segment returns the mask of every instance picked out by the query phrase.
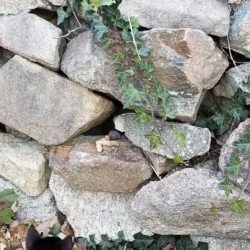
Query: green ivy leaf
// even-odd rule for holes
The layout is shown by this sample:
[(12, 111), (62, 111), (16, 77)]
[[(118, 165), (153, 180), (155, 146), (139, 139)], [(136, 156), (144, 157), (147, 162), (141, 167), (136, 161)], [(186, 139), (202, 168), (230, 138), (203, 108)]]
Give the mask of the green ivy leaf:
[(124, 58), (125, 57), (125, 53), (123, 51), (116, 49), (112, 52), (112, 57), (113, 61), (112, 64), (120, 64)]
[(169, 240), (169, 237), (165, 235), (160, 235), (160, 236), (157, 242), (156, 246), (156, 250), (161, 250), (165, 247), (166, 247)]
[(121, 34), (123, 39), (126, 43), (132, 42), (132, 37), (129, 31), (125, 28), (126, 29), (123, 29)]
[(103, 49), (107, 49), (111, 43), (111, 39), (109, 35), (106, 33), (105, 33), (101, 40), (102, 40)]
[(243, 200), (242, 198), (241, 200), (237, 198), (234, 203), (230, 204), (230, 208), (232, 212), (237, 212), (243, 214), (245, 213), (243, 206), (245, 202), (244, 198)]
[(225, 164), (224, 169), (228, 171), (233, 172), (236, 177), (238, 177), (241, 171), (240, 162), (240, 160), (238, 156), (237, 157), (234, 153), (231, 156), (230, 161), (226, 166)]
[(69, 17), (69, 13), (62, 8), (64, 7), (60, 7), (56, 9), (57, 15), (58, 16), (57, 19), (57, 25), (59, 25), (64, 22), (65, 19)]
[(196, 246), (194, 249), (195, 250), (209, 250), (209, 244), (206, 242), (198, 242), (197, 248)]
[(138, 233), (134, 235), (134, 239), (135, 239), (133, 242), (133, 247), (138, 250), (143, 250), (147, 249), (148, 246), (153, 243), (154, 239), (153, 237), (144, 235), (142, 233)]
[(181, 240), (180, 238), (176, 243), (176, 250), (193, 250), (193, 243), (189, 236), (181, 236)]
[(140, 56), (142, 56), (147, 57), (151, 49), (148, 47), (140, 47), (139, 52)]
[(101, 249), (102, 250), (107, 250), (113, 248), (114, 245), (110, 240), (106, 234), (105, 235), (101, 235), (101, 239), (103, 240), (99, 243), (99, 245)]
[(91, 3), (90, 5), (87, 0), (82, 0), (81, 3), (81, 7), (80, 11), (81, 9), (81, 13), (84, 17), (86, 13), (86, 12), (92, 9)]
[(218, 208), (212, 203), (210, 204), (213, 206), (210, 207), (210, 211), (212, 211), (215, 215), (216, 217), (218, 214)]
[(96, 234), (91, 234), (93, 235), (89, 235), (89, 237), (90, 241), (87, 243), (87, 247), (88, 249), (92, 249), (96, 250), (97, 246), (96, 248), (95, 235)]
[[(114, 244), (116, 247), (121, 243), (124, 241), (125, 237), (123, 231), (119, 231), (117, 235), (118, 235), (118, 238), (114, 240)], [(122, 246), (123, 248), (125, 247), (123, 246)]]
[(47, 234), (42, 237), (53, 237), (57, 236), (60, 232), (61, 231), (61, 227), (60, 226), (56, 226), (52, 228), (51, 228)]
[(176, 111), (173, 110), (169, 108), (165, 105), (163, 105), (163, 107), (159, 112), (159, 113), (163, 120), (166, 120), (167, 118), (174, 119), (175, 117)]
[(154, 134), (155, 133), (150, 132), (146, 135), (145, 136), (148, 140), (149, 138), (150, 144), (150, 150), (152, 150), (157, 147), (158, 144), (163, 145), (163, 143), (161, 137)]
[(128, 85), (127, 86), (123, 88), (124, 94), (125, 92), (124, 109), (127, 108), (132, 105), (137, 101), (141, 101), (142, 99), (142, 94), (143, 92), (136, 89), (132, 83), (128, 83)]
[(164, 104), (169, 96), (169, 94), (156, 79), (153, 79), (153, 88), (151, 92), (150, 91), (150, 95), (154, 98), (155, 98), (156, 101), (158, 101), (158, 99), (161, 99)]
[(135, 17), (134, 16), (130, 16), (130, 21), (133, 28), (139, 28), (139, 26)]
[(4, 189), (4, 190), (0, 192), (0, 202), (14, 203), (16, 200), (17, 202), (18, 196), (15, 192), (13, 188), (11, 189)]
[(150, 79), (151, 77), (150, 73), (152, 73), (155, 69), (154, 65), (152, 60), (148, 61), (140, 61), (140, 65), (139, 65), (142, 70), (144, 70), (144, 76), (146, 79)]
[(104, 34), (108, 32), (108, 27), (104, 24), (102, 19), (100, 18), (96, 20), (94, 20), (93, 26), (95, 30), (95, 37), (96, 41), (100, 41), (104, 35)]
[(133, 120), (134, 121), (139, 123), (141, 122), (148, 123), (150, 119), (150, 116), (146, 113), (145, 112), (143, 108), (144, 107), (138, 106), (140, 107), (136, 107), (135, 110), (136, 114), (135, 112), (135, 116)]
[(5, 209), (1, 209), (0, 212), (0, 222), (7, 224), (11, 224), (13, 220), (12, 219), (12, 218), (15, 214), (12, 209), (8, 208), (3, 208)]
[(223, 189), (225, 192), (226, 196), (228, 196), (231, 192), (232, 194), (232, 191), (230, 181), (228, 176), (226, 176), (224, 181), (219, 183), (219, 187)]
[(185, 134), (181, 133), (177, 128), (174, 133), (174, 135), (177, 139), (178, 140), (178, 144), (181, 146), (185, 146), (186, 144), (186, 139)]
[(216, 123), (220, 130), (222, 130), (224, 128), (226, 121), (225, 116), (224, 116), (220, 113), (218, 113), (212, 116), (212, 120)]
[(245, 129), (249, 135), (250, 133), (250, 125), (247, 125), (246, 124)]
[(242, 108), (240, 104), (236, 103), (232, 103), (229, 107), (228, 111), (227, 111), (229, 115), (234, 117), (235, 119), (240, 120), (241, 116), (241, 110)]
[(174, 152), (172, 153), (173, 159), (173, 161), (178, 164), (179, 163), (184, 163), (184, 159), (176, 153)]
[(250, 153), (250, 135), (248, 134), (244, 134), (242, 138), (239, 140), (234, 142), (233, 145), (241, 149), (243, 149), (245, 154), (246, 154)]
[(119, 83), (120, 86), (127, 82), (128, 74), (120, 67), (116, 69), (115, 70), (115, 74), (117, 75)]

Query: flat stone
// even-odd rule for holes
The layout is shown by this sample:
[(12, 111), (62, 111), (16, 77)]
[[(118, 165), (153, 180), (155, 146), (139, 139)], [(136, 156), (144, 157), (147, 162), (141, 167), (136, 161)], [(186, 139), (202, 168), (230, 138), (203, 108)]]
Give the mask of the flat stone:
[(64, 178), (67, 182), (80, 189), (88, 191), (117, 192), (127, 193), (135, 191), (138, 186), (145, 181), (150, 178), (152, 174), (152, 170), (141, 149), (133, 145), (127, 139), (118, 140), (119, 145), (118, 147), (114, 146), (113, 147), (103, 146), (103, 152), (97, 152), (96, 145), (96, 141), (103, 137), (97, 136), (91, 137), (81, 136), (61, 145), (52, 147), (51, 147), (49, 160), (50, 166), (54, 171), (57, 174)]
[(104, 98), (93, 93), (87, 89), (74, 82), (62, 77), (56, 73), (20, 57), (16, 55), (0, 69), (0, 91), (2, 94), (0, 101), (0, 122), (18, 131), (27, 135), (45, 145), (55, 145), (60, 144), (85, 131), (101, 123), (111, 115), (114, 109), (113, 103)]
[[(250, 43), (249, 38), (250, 32), (249, 34), (250, 26), (250, 2), (249, 0), (245, 0), (238, 4), (233, 5), (233, 14), (231, 18), (232, 22), (229, 29), (228, 36), (230, 43), (230, 49), (239, 53), (243, 55), (248, 58), (250, 58)], [(228, 43), (227, 38), (221, 38), (219, 42), (220, 42), (221, 46), (228, 48)]]
[(99, 192), (83, 191), (72, 186), (59, 176), (54, 174), (52, 170), (50, 182), (50, 187), (55, 197), (58, 209), (67, 216), (67, 219), (74, 230), (76, 238), (77, 236), (87, 237), (92, 234), (95, 234), (95, 239), (98, 244), (101, 240), (101, 234), (107, 234), (112, 240), (117, 239), (117, 234), (119, 231), (123, 231), (125, 235), (125, 240), (133, 240), (133, 236), (135, 233), (142, 232), (143, 234), (152, 235), (150, 231), (141, 225), (137, 219), (134, 216), (130, 207), (130, 204), (134, 196), (134, 193), (124, 194), (118, 194), (106, 192)]
[(13, 52), (32, 61), (36, 62), (54, 70), (59, 70), (59, 63), (66, 44), (64, 38), (58, 38), (63, 35), (61, 29), (60, 29), (49, 22), (33, 14), (27, 13), (22, 13), (22, 14), (11, 16), (0, 16), (0, 46)]
[[(151, 182), (142, 188), (134, 197), (131, 207), (140, 223), (155, 233), (166, 235), (204, 235), (218, 237), (245, 239), (250, 239), (250, 230), (249, 226), (250, 216), (250, 197), (244, 193), (240, 198), (245, 200), (244, 208), (246, 212), (244, 215), (237, 213), (232, 213), (228, 216), (230, 209), (230, 204), (233, 203), (241, 190), (232, 185), (233, 194), (226, 197), (225, 192), (217, 186), (222, 181), (216, 177), (218, 172), (205, 169), (200, 169), (196, 170), (191, 168), (187, 168), (180, 171), (174, 172), (173, 174), (159, 181)], [(216, 216), (210, 211), (211, 203), (218, 207), (218, 215)], [(228, 224), (224, 227), (221, 222), (228, 218)]]
[(217, 96), (223, 96), (229, 98), (230, 98), (235, 94), (238, 89), (239, 88), (240, 88), (245, 92), (250, 93), (250, 87), (245, 84), (246, 82), (247, 84), (250, 73), (250, 63), (245, 63), (235, 67), (231, 68), (224, 73), (221, 79), (218, 84), (217, 84), (213, 90), (214, 95)]
[(0, 133), (0, 175), (9, 180), (21, 190), (25, 193), (30, 196), (36, 196), (40, 194), (44, 191), (48, 184), (50, 173), (48, 165), (46, 148), (35, 141), (31, 141), (17, 138), (10, 134)]
[[(207, 128), (201, 128), (193, 126), (192, 125), (183, 123), (167, 122), (157, 119), (156, 120), (158, 126), (164, 139), (168, 144), (168, 145), (159, 145), (151, 151), (150, 148), (150, 144), (149, 140), (145, 137), (154, 127), (154, 122), (152, 119), (147, 123), (137, 123), (133, 120), (135, 115), (129, 113), (121, 115), (114, 118), (115, 127), (118, 131), (125, 132), (125, 136), (135, 145), (142, 148), (144, 150), (152, 152), (161, 155), (166, 156), (171, 159), (173, 159), (172, 151), (187, 160), (192, 158), (195, 156), (202, 155), (209, 151), (211, 138), (211, 134)], [(177, 139), (174, 135), (176, 130), (184, 134), (186, 138), (186, 146), (180, 146)], [(158, 136), (158, 131), (154, 133)], [(172, 148), (170, 150), (169, 146)]]
[(18, 196), (18, 202), (22, 205), (18, 208), (17, 213), (17, 218), (19, 221), (24, 220), (30, 218), (41, 220), (41, 222), (44, 222), (50, 220), (55, 217), (58, 210), (57, 209), (54, 197), (52, 193), (49, 188), (47, 188), (39, 195), (35, 197), (28, 196), (28, 195), (24, 193), (10, 182), (0, 177), (0, 191), (1, 191), (7, 188), (10, 189), (14, 188), (14, 190)]
[(211, 1), (202, 0), (198, 2), (194, 0), (184, 1), (170, 1), (158, 0), (154, 1), (146, 0), (142, 1), (138, 0), (123, 0), (119, 7), (122, 17), (127, 20), (128, 16), (135, 16), (140, 26), (150, 29), (155, 28), (191, 28), (201, 30), (209, 34), (221, 37), (226, 36), (228, 32), (230, 19), (229, 18), (230, 14), (228, 9), (227, 0), (209, 0)]

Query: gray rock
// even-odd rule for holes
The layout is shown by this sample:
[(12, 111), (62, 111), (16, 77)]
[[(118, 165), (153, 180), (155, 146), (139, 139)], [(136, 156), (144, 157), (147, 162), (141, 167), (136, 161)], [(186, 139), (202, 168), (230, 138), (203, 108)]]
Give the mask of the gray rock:
[(55, 145), (60, 144), (81, 133), (99, 124), (111, 115), (114, 109), (113, 103), (104, 98), (93, 93), (80, 85), (34, 63), (32, 63), (16, 55), (0, 69), (0, 91), (2, 94), (0, 101), (0, 122), (37, 140), (44, 145)]
[(46, 148), (35, 141), (30, 141), (22, 139), (17, 138), (12, 135), (8, 134), (0, 133), (0, 175), (9, 180), (21, 190), (25, 193), (30, 196), (36, 196), (40, 194), (44, 191), (48, 184), (50, 173), (50, 171), (48, 167), (47, 154)]
[[(144, 136), (152, 131), (154, 127), (154, 122), (151, 117), (150, 123), (137, 123), (133, 121), (134, 114), (124, 114), (114, 118), (115, 128), (120, 131), (125, 133), (126, 137), (135, 145), (142, 148), (144, 150), (159, 154), (167, 157), (173, 159), (172, 151), (176, 153), (185, 159), (191, 159), (192, 157), (205, 154), (210, 149), (211, 134), (207, 128), (201, 128), (193, 126), (189, 124), (181, 123), (170, 122), (166, 122), (156, 119), (157, 125), (159, 128), (165, 141), (169, 144), (167, 145), (159, 145), (154, 149), (150, 151), (150, 144), (149, 140)], [(177, 138), (173, 135), (177, 129), (186, 136), (186, 146), (179, 146)], [(155, 134), (158, 135), (158, 131), (157, 133), (155, 129)], [(168, 147), (170, 146), (172, 150)]]
[(149, 230), (141, 226), (140, 222), (134, 217), (130, 207), (130, 204), (134, 196), (134, 193), (126, 194), (119, 194), (104, 192), (97, 192), (85, 191), (75, 188), (69, 184), (62, 178), (52, 172), (52, 175), (50, 181), (50, 187), (55, 197), (57, 203), (58, 209), (66, 215), (68, 220), (74, 230), (76, 238), (78, 236), (87, 237), (92, 234), (95, 234), (95, 238), (98, 244), (101, 240), (101, 234), (107, 234), (112, 239), (116, 239), (119, 231), (123, 230), (126, 240), (133, 240), (133, 235), (136, 233), (141, 232), (148, 235), (152, 234)]
[(10, 182), (0, 177), (0, 191), (1, 191), (7, 188), (14, 188), (15, 191), (18, 195), (18, 202), (20, 203), (21, 207), (20, 206), (17, 212), (17, 219), (19, 220), (23, 220), (29, 218), (37, 219), (42, 221), (43, 222), (50, 220), (56, 216), (57, 210), (54, 197), (52, 193), (49, 188), (45, 189), (39, 196), (33, 197), (28, 196), (16, 187)]
[(107, 147), (109, 146), (103, 146), (103, 152), (97, 152), (96, 145), (96, 141), (101, 139), (102, 137), (98, 136), (90, 137), (81, 136), (61, 145), (52, 147), (51, 146), (50, 155), (50, 167), (55, 171), (53, 172), (64, 178), (67, 182), (80, 189), (87, 191), (114, 192), (121, 192), (123, 193), (134, 192), (139, 185), (151, 177), (152, 173), (152, 169), (143, 154), (141, 149), (132, 145), (132, 143), (125, 139), (118, 140), (119, 146)]
[(230, 179), (240, 186), (243, 185), (243, 180), (246, 180), (247, 177), (249, 172), (249, 159), (247, 154), (245, 154), (243, 150), (233, 145), (233, 143), (241, 139), (244, 135), (244, 134), (248, 134), (246, 127), (250, 125), (250, 117), (243, 122), (239, 124), (238, 128), (235, 129), (228, 138), (226, 142), (221, 149), (219, 160), (219, 166), (222, 171), (225, 171), (224, 166), (229, 163), (231, 158), (232, 154), (234, 154), (239, 157), (240, 161), (241, 171), (239, 177), (235, 177), (232, 173), (233, 172), (227, 172), (228, 175)]
[(218, 84), (217, 84), (213, 90), (214, 95), (217, 96), (223, 96), (229, 98), (231, 98), (236, 92), (238, 88), (240, 88), (245, 92), (250, 93), (250, 86), (248, 86), (244, 83), (247, 83), (250, 75), (250, 63), (245, 63), (235, 67), (231, 68), (224, 73), (221, 79)]
[(135, 16), (140, 26), (142, 26), (150, 29), (155, 28), (191, 28), (201, 30), (206, 33), (222, 37), (227, 35), (229, 27), (229, 10), (227, 4), (227, 0), (209, 0), (211, 1), (202, 0), (198, 2), (194, 0), (184, 1), (169, 1), (159, 0), (153, 1), (147, 0), (143, 1), (137, 0), (123, 0), (119, 7), (119, 9), (123, 17), (127, 20), (128, 16)]
[[(155, 233), (166, 235), (172, 234), (181, 235), (204, 235), (218, 237), (223, 237), (245, 239), (250, 239), (249, 229), (250, 213), (250, 197), (244, 194), (240, 198), (245, 200), (244, 208), (247, 214), (242, 215), (238, 213), (230, 213), (230, 204), (234, 202), (237, 197), (240, 190), (233, 186), (233, 193), (226, 197), (225, 192), (217, 186), (222, 181), (217, 178), (217, 172), (206, 169), (201, 169), (195, 170), (190, 168), (186, 168), (181, 171), (176, 172), (166, 178), (157, 182), (151, 182), (142, 188), (135, 196), (131, 206), (136, 216), (144, 226), (148, 228)], [(216, 216), (210, 211), (211, 203), (217, 206), (218, 210), (218, 215)], [(220, 224), (225, 220), (229, 221), (225, 227)]]
[[(232, 22), (230, 26), (228, 35), (230, 43), (230, 49), (231, 49), (243, 55), (248, 58), (250, 58), (250, 43), (249, 39), (250, 21), (250, 0), (244, 0), (239, 4), (235, 4), (233, 7), (233, 11)], [(220, 43), (223, 47), (228, 48), (228, 43), (227, 38), (220, 38)]]
[(0, 16), (0, 29), (1, 39), (0, 46), (32, 61), (37, 62), (45, 66), (54, 70), (59, 70), (59, 63), (63, 52), (65, 48), (65, 42), (64, 38), (58, 38), (63, 35), (61, 29), (60, 29), (49, 22), (33, 14), (25, 13), (19, 15), (11, 16)]
[(37, 1), (31, 0), (17, 0), (13, 1), (5, 0), (1, 0), (0, 10), (0, 14), (7, 15), (15, 15), (24, 12), (28, 12), (33, 9), (39, 8), (51, 10), (55, 10), (55, 8), (53, 5), (61, 6), (65, 5), (66, 0), (50, 0), (52, 1), (46, 0), (35, 0)]
[(248, 240), (244, 240), (227, 238), (223, 237), (224, 238), (220, 238), (201, 236), (191, 236), (192, 241), (197, 245), (199, 241), (202, 242), (207, 242), (209, 245), (209, 250), (249, 250), (250, 248), (250, 241)]

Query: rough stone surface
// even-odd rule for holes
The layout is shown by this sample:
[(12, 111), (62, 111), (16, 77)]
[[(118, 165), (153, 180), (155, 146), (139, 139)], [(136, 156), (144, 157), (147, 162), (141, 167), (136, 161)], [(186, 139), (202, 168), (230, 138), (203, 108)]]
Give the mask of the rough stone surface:
[(191, 28), (201, 30), (206, 33), (222, 37), (222, 36), (226, 36), (229, 28), (229, 12), (227, 4), (228, 0), (209, 0), (211, 1), (202, 0), (198, 2), (194, 0), (182, 1), (183, 0), (171, 1), (159, 0), (153, 1), (147, 0), (143, 1), (137, 0), (123, 0), (119, 6), (119, 10), (126, 21), (128, 16), (135, 16), (140, 26), (142, 26), (150, 29), (155, 28)]
[(2, 96), (0, 100), (0, 122), (37, 140), (44, 145), (55, 145), (60, 144), (81, 133), (99, 124), (109, 117), (114, 110), (114, 106), (112, 102), (91, 92), (78, 84), (58, 75), (53, 72), (18, 56), (15, 56), (0, 69), (0, 91)]
[(144, 156), (141, 149), (133, 145), (128, 140), (124, 139), (116, 141), (120, 144), (118, 147), (112, 146), (114, 147), (103, 146), (103, 151), (98, 154), (96, 147), (96, 141), (102, 138), (97, 136), (92, 137), (80, 136), (60, 146), (55, 146), (50, 149), (49, 165), (54, 171), (54, 172), (62, 177), (69, 183), (78, 188), (89, 191), (116, 192), (122, 192), (126, 193), (135, 191), (140, 184), (150, 178), (152, 174), (152, 170), (148, 162)]
[(249, 240), (245, 240), (226, 238), (220, 238), (201, 236), (191, 236), (193, 243), (197, 245), (199, 241), (202, 242), (207, 242), (209, 245), (209, 250), (249, 250), (250, 248), (250, 242)]
[(231, 98), (236, 92), (238, 88), (240, 88), (245, 92), (250, 93), (250, 87), (243, 83), (247, 83), (250, 73), (250, 63), (245, 63), (235, 67), (231, 68), (224, 73), (221, 79), (214, 89), (213, 90), (214, 95), (217, 96), (225, 96), (223, 97)]
[(64, 38), (58, 38), (63, 35), (61, 30), (49, 22), (33, 14), (28, 13), (24, 13), (14, 16), (0, 16), (0, 46), (13, 52), (32, 61), (37, 62), (45, 66), (54, 70), (58, 70), (61, 56), (65, 48), (65, 42)]
[(56, 216), (57, 210), (54, 197), (52, 193), (49, 188), (45, 189), (39, 196), (33, 197), (28, 196), (10, 182), (0, 177), (0, 191), (4, 190), (6, 188), (14, 188), (15, 191), (18, 195), (18, 202), (20, 203), (21, 207), (20, 206), (17, 212), (17, 219), (19, 220), (23, 220), (29, 218), (37, 219), (42, 221), (43, 222), (50, 220)]
[[(229, 223), (225, 227), (221, 225), (221, 222), (228, 217), (229, 205), (234, 202), (240, 190), (233, 186), (233, 193), (226, 197), (224, 190), (219, 189), (218, 184), (222, 181), (217, 178), (217, 172), (206, 169), (200, 169), (196, 170), (191, 168), (187, 168), (180, 171), (176, 172), (160, 181), (156, 182), (151, 182), (142, 188), (135, 196), (131, 206), (136, 216), (144, 226), (156, 233), (166, 235), (204, 235), (218, 237), (222, 237), (225, 232), (225, 237), (231, 238), (250, 239), (250, 230), (249, 226), (250, 214), (250, 197), (244, 194), (241, 198), (246, 200), (244, 207), (246, 210), (246, 214), (242, 215), (238, 213), (234, 213), (230, 214)], [(211, 203), (215, 204), (219, 211), (217, 217), (209, 210)]]
[[(151, 118), (150, 123), (135, 123), (133, 120), (135, 114), (124, 114), (114, 118), (115, 127), (118, 131), (125, 132), (126, 137), (135, 145), (142, 148), (144, 150), (159, 154), (167, 157), (173, 159), (172, 151), (173, 151), (185, 159), (191, 159), (192, 157), (205, 154), (210, 149), (211, 134), (207, 128), (201, 128), (193, 126), (189, 124), (182, 123), (168, 122), (157, 120), (157, 124), (161, 131), (163, 137), (166, 142), (171, 146), (172, 150), (170, 150), (167, 146), (163, 145), (159, 145), (154, 149), (150, 151), (150, 144), (149, 140), (144, 136), (153, 130), (151, 129), (154, 127), (154, 123)], [(186, 136), (186, 146), (179, 146), (178, 141), (174, 134), (177, 129)]]
[(144, 45), (151, 48), (150, 57), (153, 61), (155, 66), (155, 70), (152, 75), (164, 86), (166, 90), (188, 95), (188, 94), (200, 92), (203, 90), (211, 89), (217, 83), (227, 67), (228, 67), (228, 60), (217, 47), (211, 37), (210, 37), (200, 30), (188, 29), (155, 29), (142, 32), (141, 38)]
[[(250, 0), (245, 0), (240, 2), (242, 3), (240, 4), (235, 4), (233, 8), (233, 11), (232, 22), (230, 26), (228, 35), (230, 43), (230, 48), (235, 51), (245, 56), (246, 57), (250, 58), (250, 42), (249, 38), (250, 32), (249, 34), (250, 26)], [(222, 46), (228, 48), (228, 43), (227, 38), (222, 38), (221, 37), (220, 42)]]
[(0, 14), (3, 15), (15, 15), (24, 12), (28, 12), (33, 9), (40, 8), (51, 10), (53, 10), (56, 8), (52, 5), (62, 6), (65, 4), (65, 0), (53, 0), (49, 1), (43, 0), (35, 0), (37, 1), (31, 0), (1, 0), (0, 9)]
[(50, 187), (55, 197), (58, 209), (66, 215), (69, 222), (73, 228), (76, 236), (88, 237), (89, 235), (94, 234), (97, 242), (100, 242), (101, 238), (101, 234), (107, 234), (112, 239), (116, 239), (119, 231), (123, 230), (126, 240), (133, 240), (133, 234), (140, 232), (144, 234), (152, 234), (149, 230), (141, 226), (141, 225), (133, 215), (130, 204), (134, 196), (134, 193), (126, 194), (119, 194), (103, 192), (97, 192), (85, 191), (75, 188), (69, 184), (62, 178), (52, 172), (52, 175), (50, 181)]
[(146, 151), (144, 151), (144, 152), (153, 166), (158, 175), (171, 171), (173, 168), (173, 167), (177, 165), (172, 159), (168, 159), (167, 157), (150, 152)]
[(243, 134), (248, 134), (247, 130), (245, 127), (250, 125), (250, 117), (243, 122), (239, 124), (238, 128), (237, 128), (231, 133), (226, 142), (221, 149), (219, 160), (219, 166), (222, 171), (224, 171), (224, 166), (230, 162), (231, 157), (233, 153), (240, 158), (241, 173), (240, 174), (239, 178), (237, 178), (232, 174), (228, 173), (230, 179), (236, 183), (237, 185), (241, 185), (244, 184), (240, 180), (240, 178), (246, 179), (249, 171), (248, 164), (249, 159), (242, 149), (240, 149), (233, 145), (234, 142), (239, 140), (240, 139), (245, 135)]
[(17, 138), (12, 135), (8, 134), (0, 133), (0, 175), (9, 180), (26, 194), (32, 196), (36, 196), (44, 191), (48, 184), (50, 173), (48, 166), (47, 155), (46, 148), (34, 141), (30, 141)]

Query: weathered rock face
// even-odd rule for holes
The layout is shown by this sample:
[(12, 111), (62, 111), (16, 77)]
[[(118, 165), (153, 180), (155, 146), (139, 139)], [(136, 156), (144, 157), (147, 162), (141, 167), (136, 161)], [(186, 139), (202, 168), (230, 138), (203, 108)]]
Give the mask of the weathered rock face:
[(24, 13), (14, 16), (0, 16), (0, 46), (13, 52), (32, 61), (37, 62), (45, 66), (54, 70), (59, 70), (59, 63), (63, 52), (65, 48), (65, 42), (64, 38), (58, 38), (63, 35), (61, 30), (49, 22), (33, 14)]
[[(229, 35), (228, 33), (230, 44), (230, 48), (235, 51), (238, 52), (246, 57), (250, 58), (250, 43), (249, 39), (250, 19), (250, 0), (246, 0), (241, 2), (242, 3), (238, 5), (234, 5), (233, 10), (232, 22), (229, 29)], [(222, 46), (228, 48), (228, 43), (227, 38), (222, 38), (221, 37), (220, 42)]]
[(197, 93), (212, 88), (218, 81), (228, 65), (228, 60), (216, 46), (213, 40), (202, 31), (190, 29), (180, 29), (176, 30), (172, 29), (153, 29), (153, 30), (142, 32), (141, 38), (146, 46), (151, 48), (150, 57), (153, 61), (155, 66), (155, 70), (152, 75), (169, 91), (179, 92), (187, 95), (191, 93)]
[[(196, 170), (188, 168), (177, 172), (162, 180), (157, 182), (151, 182), (140, 190), (136, 195), (131, 206), (137, 217), (144, 226), (156, 233), (167, 235), (171, 234), (180, 235), (186, 234), (197, 235), (202, 235), (219, 237), (242, 238), (249, 239), (250, 202), (250, 196), (244, 195), (241, 197), (246, 200), (244, 207), (247, 213), (243, 216), (238, 213), (231, 213), (227, 226), (223, 226), (219, 223), (228, 217), (229, 205), (234, 202), (239, 190), (233, 187), (233, 193), (226, 197), (225, 192), (219, 189), (218, 185), (220, 181), (216, 176), (217, 172), (205, 169), (200, 169)], [(209, 210), (211, 203), (215, 204), (219, 211), (217, 217)], [(222, 234), (225, 230), (225, 235)]]
[(9, 180), (21, 190), (28, 195), (32, 196), (36, 196), (42, 193), (46, 187), (47, 187), (50, 175), (50, 171), (48, 167), (48, 162), (46, 156), (47, 152), (45, 147), (41, 145), (34, 141), (30, 141), (17, 138), (12, 135), (0, 133), (0, 175)]
[(36, 64), (30, 62), (16, 55), (0, 69), (0, 90), (2, 97), (0, 100), (0, 122), (37, 140), (44, 145), (55, 145), (60, 144), (102, 122), (113, 112), (114, 108), (113, 103), (104, 98), (94, 94), (82, 86), (63, 77)]
[(54, 171), (57, 174), (64, 178), (68, 182), (80, 189), (89, 191), (116, 192), (132, 192), (143, 182), (150, 178), (152, 174), (152, 169), (144, 156), (141, 149), (132, 145), (127, 139), (119, 140), (118, 141), (120, 145), (117, 147), (113, 147), (103, 146), (103, 151), (99, 154), (96, 149), (96, 141), (102, 137), (85, 137), (81, 136), (61, 146), (55, 146), (51, 148), (50, 155), (50, 166)]
[[(55, 216), (57, 212), (58, 211), (56, 206), (54, 197), (52, 193), (49, 188), (45, 189), (41, 194), (35, 197), (31, 197), (27, 195), (20, 190), (11, 183), (11, 182), (4, 179), (0, 177), (0, 191), (1, 191), (7, 188), (9, 189), (14, 188), (14, 190), (18, 195), (18, 202), (22, 205), (18, 208), (17, 213), (17, 219), (21, 221), (22, 220), (29, 218), (37, 219), (42, 221), (42, 222), (50, 220), (55, 217)], [(29, 177), (30, 175), (32, 173), (29, 173)], [(31, 184), (33, 183), (28, 183)]]
[[(224, 166), (229, 163), (231, 158), (232, 154), (234, 154), (239, 157), (240, 160), (241, 172), (239, 177), (244, 178), (242, 179), (246, 180), (249, 170), (248, 163), (249, 160), (247, 154), (245, 154), (243, 150), (233, 145), (233, 143), (239, 140), (246, 134), (248, 134), (246, 127), (250, 125), (250, 119), (248, 118), (243, 122), (239, 124), (238, 128), (237, 128), (231, 133), (226, 142), (221, 149), (221, 151), (219, 161), (219, 166), (222, 171), (225, 171)], [(239, 185), (243, 184), (242, 182), (238, 182), (236, 177), (232, 174), (228, 173), (230, 179)]]
[(6, 15), (10, 15), (12, 14), (14, 15), (18, 14), (22, 12), (28, 12), (33, 9), (39, 8), (51, 10), (54, 9), (54, 5), (53, 7), (52, 4), (55, 5), (62, 6), (65, 4), (65, 0), (50, 0), (52, 1), (46, 0), (35, 0), (37, 1), (31, 0), (17, 0), (13, 1), (5, 0), (1, 0), (0, 10), (0, 14)]
[(190, 28), (202, 30), (206, 33), (222, 37), (222, 36), (226, 36), (229, 28), (229, 12), (227, 4), (228, 0), (213, 0), (209, 1), (203, 0), (198, 2), (194, 0), (184, 1), (170, 1), (159, 0), (153, 1), (147, 0), (143, 1), (137, 0), (123, 0), (119, 7), (119, 9), (123, 17), (127, 20), (128, 16), (135, 16), (140, 26), (148, 28)]
[(221, 79), (214, 89), (213, 90), (214, 95), (217, 96), (225, 96), (223, 97), (231, 98), (236, 92), (238, 88), (240, 88), (245, 92), (250, 93), (250, 87), (243, 83), (247, 83), (250, 73), (250, 63), (245, 63), (235, 67), (231, 68), (224, 73)]
[(52, 175), (50, 181), (50, 187), (55, 197), (58, 209), (66, 215), (69, 222), (74, 229), (75, 236), (87, 237), (92, 234), (95, 234), (95, 238), (98, 243), (101, 239), (101, 234), (107, 234), (112, 239), (116, 239), (119, 231), (123, 230), (126, 240), (132, 240), (135, 233), (141, 232), (144, 234), (152, 234), (149, 229), (144, 228), (134, 216), (130, 208), (130, 204), (135, 194), (120, 194), (101, 192), (92, 192), (74, 188), (73, 186), (64, 181), (65, 180), (52, 172)]
[[(153, 130), (151, 129), (154, 128), (154, 121), (151, 119), (149, 123), (137, 123), (133, 121), (134, 114), (124, 114), (114, 118), (115, 128), (120, 131), (125, 133), (126, 137), (135, 145), (142, 148), (144, 150), (156, 153), (164, 156), (173, 159), (172, 150), (173, 151), (185, 159), (190, 159), (195, 156), (204, 154), (208, 151), (210, 147), (211, 135), (208, 129), (204, 128), (200, 128), (193, 126), (189, 124), (169, 122), (164, 122), (160, 120), (156, 120), (158, 126), (162, 134), (161, 136), (168, 142), (172, 149), (171, 151), (168, 146), (164, 145), (159, 145), (154, 149), (150, 151), (150, 144), (149, 140), (144, 136)], [(179, 146), (178, 141), (174, 134), (177, 129), (186, 136), (186, 146)]]

